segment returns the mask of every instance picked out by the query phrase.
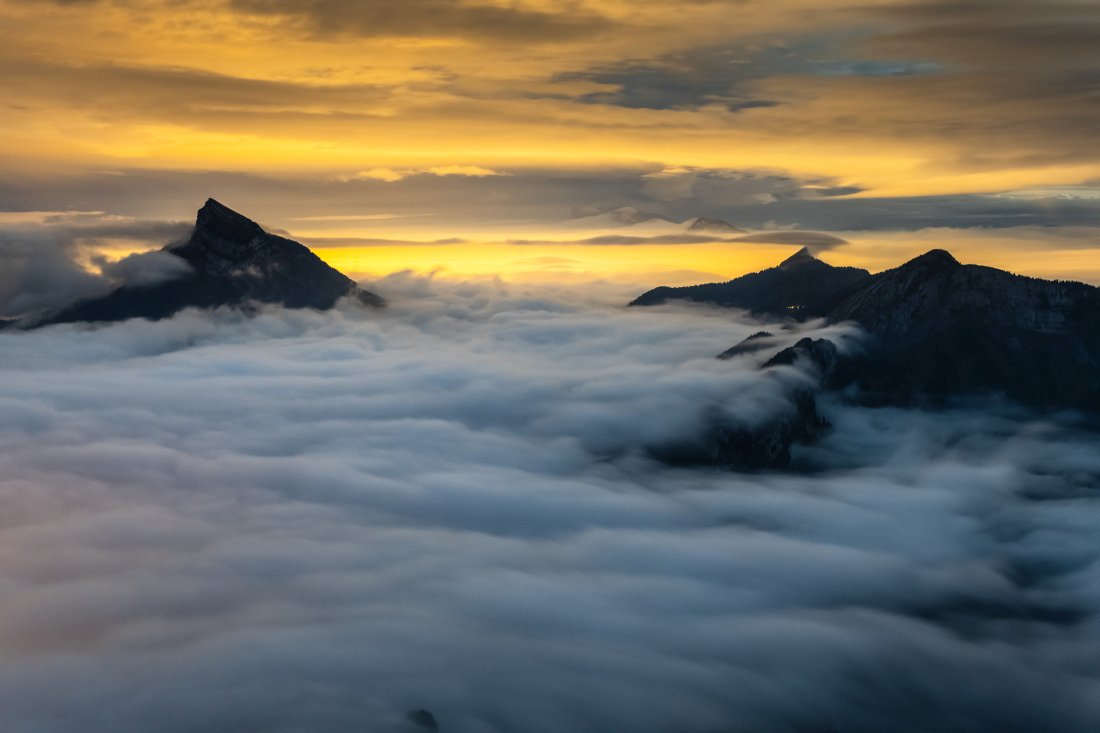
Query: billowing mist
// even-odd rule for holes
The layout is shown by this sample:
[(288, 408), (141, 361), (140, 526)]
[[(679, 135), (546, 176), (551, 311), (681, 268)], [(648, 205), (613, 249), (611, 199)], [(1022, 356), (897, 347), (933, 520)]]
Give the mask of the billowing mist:
[(720, 362), (714, 356), (760, 328), (783, 331), (715, 309), (624, 309), (631, 292), (530, 290), (497, 282), (461, 283), (398, 275), (371, 286), (393, 304), (383, 312), (346, 307), (327, 313), (270, 309), (256, 315), (184, 313), (170, 320), (0, 333), (0, 728), (6, 733), (225, 732), (318, 733), (416, 731), (406, 712), (425, 707), (445, 733), (982, 733), (1095, 732), (1100, 726), (1100, 457), (1097, 436), (1069, 416), (1041, 418), (990, 402), (935, 412), (856, 408), (822, 399), (833, 428), (818, 444), (797, 451), (798, 472), (745, 474), (661, 466), (648, 450), (696, 434), (714, 410), (747, 424), (789, 409), (787, 389), (812, 379), (794, 370), (758, 371), (765, 354)]

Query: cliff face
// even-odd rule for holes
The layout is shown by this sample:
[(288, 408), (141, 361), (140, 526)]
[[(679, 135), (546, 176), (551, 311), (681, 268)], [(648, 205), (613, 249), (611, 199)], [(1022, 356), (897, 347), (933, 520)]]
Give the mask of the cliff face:
[(123, 286), (101, 298), (79, 301), (37, 325), (71, 322), (115, 321), (138, 317), (153, 319), (165, 318), (187, 307), (209, 308), (257, 303), (272, 303), (294, 308), (330, 309), (341, 298), (350, 296), (367, 305), (380, 306), (385, 303), (379, 296), (361, 289), (349, 278), (326, 264), (302, 244), (266, 232), (255, 222), (211, 199), (198, 212), (195, 229), (186, 243), (165, 247), (163, 251), (180, 258), (190, 266), (190, 273), (180, 278), (145, 287)]

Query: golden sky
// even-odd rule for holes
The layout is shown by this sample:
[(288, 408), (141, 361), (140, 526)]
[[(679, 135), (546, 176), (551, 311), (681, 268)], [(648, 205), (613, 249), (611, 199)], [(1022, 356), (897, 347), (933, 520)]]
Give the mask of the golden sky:
[[(676, 223), (702, 216), (722, 219), (751, 232), (825, 231), (836, 237), (822, 257), (881, 269), (931, 246), (947, 246), (963, 259), (1050, 276), (1099, 279), (1100, 133), (1100, 5), (1091, 0), (862, 0), (847, 2), (711, 0), (0, 0), (0, 208), (7, 212), (98, 212), (112, 224), (117, 247), (139, 246), (140, 236), (124, 237), (119, 222), (186, 221), (208, 195), (309, 243), (335, 264), (360, 274), (443, 267), (457, 273), (695, 279), (759, 269), (806, 239), (792, 234), (789, 242), (668, 241), (670, 229), (626, 227), (599, 214), (626, 206)], [(646, 241), (608, 245), (609, 235)]]

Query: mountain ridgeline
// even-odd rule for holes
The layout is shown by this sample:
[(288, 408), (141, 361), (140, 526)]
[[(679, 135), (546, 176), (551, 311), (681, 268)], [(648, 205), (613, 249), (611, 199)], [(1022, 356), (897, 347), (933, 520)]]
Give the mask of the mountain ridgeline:
[(844, 299), (862, 286), (872, 276), (865, 270), (848, 267), (833, 267), (811, 256), (805, 248), (775, 267), (747, 275), (725, 283), (706, 284), (676, 288), (658, 287), (638, 297), (629, 305), (636, 306), (658, 305), (674, 300), (685, 300), (743, 309), (762, 315), (788, 315), (800, 319), (823, 316)]
[(119, 321), (131, 318), (163, 319), (188, 307), (209, 308), (224, 306), (244, 306), (252, 303), (277, 304), (291, 308), (329, 309), (345, 297), (370, 306), (384, 306), (383, 298), (358, 287), (351, 279), (325, 263), (305, 246), (295, 241), (266, 232), (257, 223), (210, 198), (198, 212), (194, 230), (186, 242), (166, 246), (162, 251), (180, 258), (190, 267), (184, 276), (147, 286), (124, 285), (101, 297), (81, 300), (41, 320), (36, 325), (77, 322)]
[[(638, 307), (685, 300), (743, 309), (761, 317), (820, 318), (829, 323), (855, 322), (870, 335), (865, 352), (858, 355), (843, 355), (821, 343), (806, 339), (774, 355), (766, 364), (775, 365), (801, 360), (815, 365), (829, 388), (857, 385), (863, 403), (885, 405), (939, 404), (951, 397), (972, 394), (998, 394), (1035, 408), (1100, 411), (1100, 289), (1086, 284), (1030, 278), (987, 267), (961, 264), (945, 250), (933, 250), (896, 268), (874, 275), (860, 269), (829, 266), (804, 249), (778, 266), (723, 283), (676, 288), (655, 288), (630, 303)], [(767, 334), (757, 334), (722, 355), (726, 358), (767, 348)]]

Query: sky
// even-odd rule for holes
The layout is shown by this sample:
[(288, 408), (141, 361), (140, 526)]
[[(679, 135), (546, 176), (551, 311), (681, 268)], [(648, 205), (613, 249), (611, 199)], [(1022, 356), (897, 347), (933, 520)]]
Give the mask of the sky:
[[(823, 3), (798, 0), (588, 0), (504, 2), (457, 0), (0, 0), (0, 229), (83, 226), (80, 244), (116, 256), (165, 243), (149, 236), (151, 225), (184, 227), (207, 196), (314, 247), (328, 261), (353, 275), (378, 277), (403, 268), (526, 279), (586, 280), (607, 278), (653, 285), (724, 279), (774, 263), (807, 242), (829, 262), (882, 270), (933, 247), (947, 247), (962, 260), (1039, 276), (1100, 281), (1100, 43), (1100, 6), (1090, 0), (866, 0)], [(721, 218), (764, 239), (733, 242), (717, 235), (671, 236), (668, 228), (611, 226), (595, 214), (627, 206), (680, 222), (699, 216)]]

